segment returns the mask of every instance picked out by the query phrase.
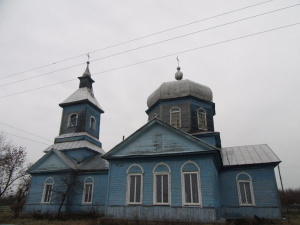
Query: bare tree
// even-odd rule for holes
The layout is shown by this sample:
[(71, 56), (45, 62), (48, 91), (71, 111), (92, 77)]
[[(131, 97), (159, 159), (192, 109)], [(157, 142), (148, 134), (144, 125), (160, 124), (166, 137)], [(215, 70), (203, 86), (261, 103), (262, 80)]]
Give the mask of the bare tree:
[(58, 202), (59, 204), (59, 208), (57, 214), (57, 218), (60, 216), (62, 207), (67, 199), (77, 193), (77, 191), (81, 190), (81, 183), (78, 179), (78, 171), (73, 170), (71, 171), (62, 173), (59, 177), (57, 184), (53, 190), (53, 194), (54, 200)]
[(30, 186), (30, 175), (27, 175), (21, 178), (16, 191), (15, 192), (12, 197), (13, 201), (13, 204), (10, 206), (11, 208), (14, 212), (16, 217), (18, 217), (23, 208), (25, 204), (28, 193)]
[(5, 142), (5, 138), (3, 134), (0, 134), (0, 198), (4, 196), (4, 195), (8, 195), (12, 192), (17, 180), (25, 176), (27, 167), (25, 164), (26, 156), (25, 148), (23, 147), (16, 147), (10, 144)]

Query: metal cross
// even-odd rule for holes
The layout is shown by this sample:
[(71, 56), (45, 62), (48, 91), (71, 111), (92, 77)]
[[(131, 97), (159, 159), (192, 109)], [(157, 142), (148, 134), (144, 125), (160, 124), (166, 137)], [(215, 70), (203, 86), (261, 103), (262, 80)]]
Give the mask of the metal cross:
[(177, 59), (176, 57), (177, 60), (178, 66), (179, 68), (179, 62), (180, 62), (177, 54)]
[(89, 54), (89, 52), (88, 54), (87, 52), (88, 62), (91, 61), (89, 59), (91, 58)]

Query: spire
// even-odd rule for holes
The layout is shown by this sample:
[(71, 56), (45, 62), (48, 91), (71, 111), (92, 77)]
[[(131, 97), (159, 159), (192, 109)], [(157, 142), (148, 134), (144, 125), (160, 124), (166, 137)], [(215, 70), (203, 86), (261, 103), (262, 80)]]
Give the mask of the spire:
[[(91, 91), (92, 89), (92, 83), (94, 83), (94, 81), (91, 77), (91, 74), (89, 70), (89, 64), (90, 64), (89, 60), (88, 58), (87, 64), (86, 70), (85, 71), (81, 77), (78, 77), (78, 78), (80, 81), (79, 88), (83, 88), (86, 87), (90, 89)], [(88, 57), (89, 59), (90, 58), (89, 54), (88, 53)]]
[(87, 62), (87, 66), (85, 71), (82, 76), (83, 77), (87, 77), (85, 76), (91, 77), (90, 71), (89, 70), (89, 66), (90, 62), (88, 60)]

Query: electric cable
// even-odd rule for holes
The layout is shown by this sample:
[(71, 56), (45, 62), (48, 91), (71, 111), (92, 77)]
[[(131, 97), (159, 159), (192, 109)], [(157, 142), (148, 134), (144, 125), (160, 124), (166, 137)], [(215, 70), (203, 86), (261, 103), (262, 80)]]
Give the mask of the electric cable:
[[(283, 26), (271, 29), (242, 36), (235, 38), (230, 39), (223, 41), (194, 48), (166, 55), (150, 59), (127, 65), (99, 72), (95, 73), (93, 73), (93, 76), (100, 74), (109, 72), (133, 66), (160, 59), (180, 54), (182, 54), (193, 51), (218, 45), (242, 39), (253, 36), (262, 34), (273, 31), (278, 30), (289, 27), (299, 25), (300, 23), (299, 21), (298, 23), (290, 24)], [(73, 81), (75, 81), (75, 79), (69, 79), (71, 80), (67, 80), (60, 82), (44, 86), (16, 93), (2, 96), (0, 96), (0, 98), (4, 98), (29, 92), (49, 87), (68, 82)]]
[[(299, 6), (300, 4), (295, 4), (297, 5), (293, 5), (286, 7), (285, 7), (267, 12), (248, 17), (241, 19), (233, 21), (212, 27), (201, 30), (186, 34), (167, 39), (157, 42), (142, 46), (124, 51), (110, 55), (106, 56), (93, 60), (89, 62), (93, 62), (101, 60), (115, 56), (134, 51), (144, 48), (152, 46), (166, 42), (180, 38), (196, 34), (202, 32), (218, 28), (224, 26), (251, 19), (261, 16), (280, 11), (294, 7)], [(0, 85), (0, 87), (2, 87), (18, 83), (32, 79), (50, 74), (60, 71), (79, 66), (79, 65), (83, 65), (84, 63), (74, 65), (54, 71), (37, 75), (20, 80)]]
[[(256, 4), (244, 7), (213, 16), (202, 19), (185, 24), (174, 27), (143, 36), (133, 39), (116, 44), (109, 46), (96, 50), (90, 52), (88, 53), (93, 53), (101, 51), (118, 46), (120, 46), (129, 43), (139, 40), (143, 39), (159, 34), (163, 33), (190, 25), (208, 20), (222, 16), (236, 12), (253, 7), (271, 2), (275, 0), (269, 0), (267, 1)], [(78, 58), (87, 54), (87, 53), (83, 54), (61, 60), (51, 63), (41, 66), (37, 67), (24, 71), (8, 75), (1, 77), (0, 78), (1, 79), (26, 73), (32, 71), (50, 66), (56, 64)]]
[(47, 139), (45, 138), (35, 134), (28, 132), (18, 128), (12, 126), (1, 122), (0, 123), (1, 124), (9, 127), (23, 132), (29, 134), (43, 139), (48, 141), (52, 141), (53, 140)]
[(30, 139), (20, 136), (9, 133), (8, 132), (0, 131), (2, 133), (6, 134), (20, 138), (28, 140), (34, 142), (45, 145), (49, 146), (49, 144), (44, 143)]

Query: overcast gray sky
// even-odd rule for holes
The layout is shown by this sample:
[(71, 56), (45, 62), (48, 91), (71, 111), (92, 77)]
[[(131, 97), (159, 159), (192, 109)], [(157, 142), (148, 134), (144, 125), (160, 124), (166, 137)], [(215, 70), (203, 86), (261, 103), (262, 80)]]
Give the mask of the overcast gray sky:
[[(71, 0), (19, 1), (0, 0), (0, 131), (6, 132), (7, 140), (27, 148), (29, 161), (34, 162), (44, 155), (43, 151), (58, 135), (62, 110), (58, 105), (78, 88), (78, 78), (85, 70), (87, 58), (85, 54), (90, 53), (91, 59), (90, 70), (95, 81), (94, 88), (95, 95), (105, 112), (101, 119), (100, 137), (104, 150), (108, 151), (122, 140), (123, 135), (127, 137), (147, 122), (147, 97), (163, 82), (174, 80), (177, 65), (176, 58), (177, 53), (196, 48), (196, 50), (178, 54), (184, 78), (206, 85), (212, 89), (216, 106), (215, 130), (220, 132), (223, 147), (257, 144), (268, 144), (282, 161), (281, 170), (285, 187), (300, 188), (299, 178), (300, 174), (300, 138), (300, 107), (299, 103), (300, 89), (300, 24), (244, 38), (237, 38), (293, 24), (300, 23), (300, 10), (299, 1), (293, 0), (276, 0), (270, 1), (244, 0), (212, 1), (208, 0), (170, 1), (153, 0), (117, 1), (92, 0), (88, 1)], [(189, 23), (192, 24), (96, 52), (94, 51)], [(215, 16), (263, 2), (266, 3), (216, 17)], [(9, 126), (33, 133), (50, 141), (14, 129)], [(24, 73), (18, 73), (49, 64), (52, 65)], [(13, 136), (11, 134), (34, 140), (35, 142)], [(159, 59), (143, 63), (137, 63), (155, 58)], [(281, 9), (281, 10), (259, 16), (257, 15)], [(79, 56), (71, 60), (60, 62), (59, 61)], [(117, 53), (139, 48), (123, 54)], [(131, 64), (137, 65), (116, 69)], [(231, 23), (249, 17), (253, 18)], [(191, 33), (195, 34), (173, 39)], [(56, 83), (60, 84), (38, 89)], [(168, 40), (159, 44), (151, 44)], [(146, 45), (152, 46), (140, 48)]]

